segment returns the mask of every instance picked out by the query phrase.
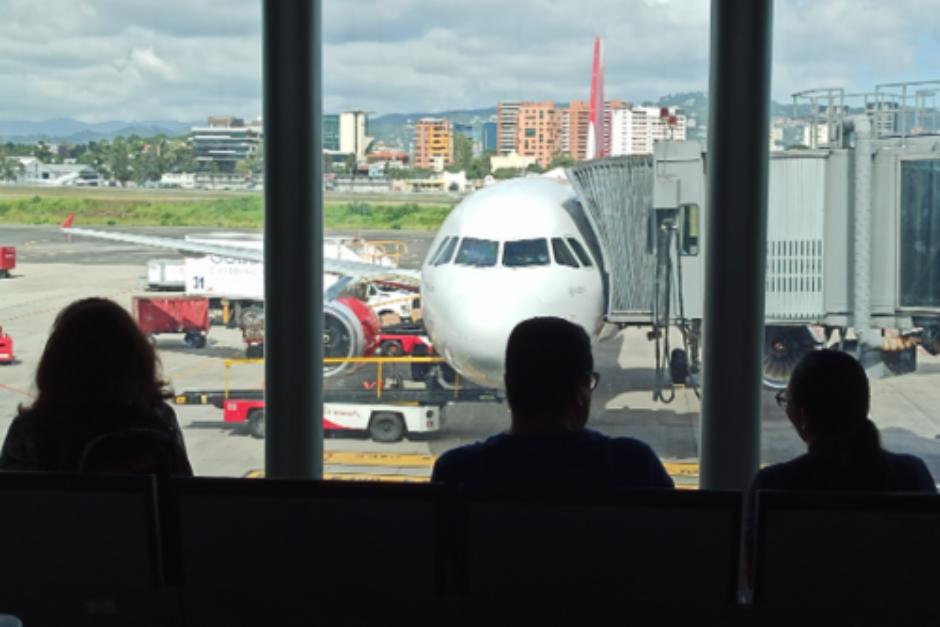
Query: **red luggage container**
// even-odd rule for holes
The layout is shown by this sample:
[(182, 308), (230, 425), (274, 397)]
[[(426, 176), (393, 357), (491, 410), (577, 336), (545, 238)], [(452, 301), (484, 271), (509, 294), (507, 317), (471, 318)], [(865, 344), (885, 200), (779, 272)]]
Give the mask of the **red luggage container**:
[(16, 249), (12, 246), (0, 246), (0, 278), (7, 278), (11, 276), (11, 271), (15, 268), (16, 262)]
[(2, 327), (0, 327), (0, 364), (12, 364), (14, 360), (13, 343), (12, 337), (3, 333)]
[(196, 348), (203, 348), (206, 344), (206, 338), (209, 328), (209, 299), (205, 297), (161, 297), (135, 296), (132, 300), (132, 314), (143, 332), (149, 335), (154, 342), (157, 335), (169, 333), (184, 333), (184, 344)]

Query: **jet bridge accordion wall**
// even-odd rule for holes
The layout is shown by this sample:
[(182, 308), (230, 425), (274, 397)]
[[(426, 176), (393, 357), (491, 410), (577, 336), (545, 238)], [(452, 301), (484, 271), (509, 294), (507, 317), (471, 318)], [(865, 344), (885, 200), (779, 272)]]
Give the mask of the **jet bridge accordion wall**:
[(653, 299), (657, 259), (648, 250), (648, 223), (653, 206), (654, 162), (652, 155), (614, 157), (582, 162), (566, 170), (569, 180), (580, 197), (593, 228), (603, 247), (605, 268), (609, 278), (608, 318), (623, 320), (649, 321)]
[(826, 158), (821, 156), (795, 157), (781, 156), (770, 160), (769, 178), (766, 295), (766, 316), (768, 320), (821, 320), (824, 316), (824, 215), (826, 200)]

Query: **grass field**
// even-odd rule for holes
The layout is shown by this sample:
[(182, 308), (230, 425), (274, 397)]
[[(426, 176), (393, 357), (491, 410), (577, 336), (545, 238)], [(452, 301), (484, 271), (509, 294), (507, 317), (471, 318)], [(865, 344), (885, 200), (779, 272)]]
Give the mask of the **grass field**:
[[(263, 224), (263, 195), (257, 192), (251, 193), (180, 190), (150, 190), (107, 188), (44, 188), (0, 187), (0, 224), (59, 224), (73, 211), (79, 223), (85, 225), (168, 226), (201, 226), (227, 228), (261, 228)], [(415, 199), (413, 195), (402, 197), (391, 194), (374, 194), (352, 197), (348, 195), (337, 197), (325, 196), (324, 223), (329, 229), (379, 229), (436, 230), (454, 205), (457, 199), (444, 196)]]

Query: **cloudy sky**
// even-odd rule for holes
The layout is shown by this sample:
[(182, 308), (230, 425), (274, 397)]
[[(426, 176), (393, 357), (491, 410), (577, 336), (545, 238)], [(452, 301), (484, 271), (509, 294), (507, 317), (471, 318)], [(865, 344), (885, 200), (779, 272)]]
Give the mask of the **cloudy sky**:
[[(709, 9), (707, 0), (473, 0), (469, 2), (402, 0), (323, 0), (325, 111), (362, 108), (378, 113), (435, 111), (492, 106), (500, 99), (551, 99), (559, 101), (588, 97), (593, 35), (605, 38), (606, 96), (639, 101), (678, 91), (706, 89)], [(86, 121), (170, 119), (188, 121), (223, 112), (253, 118), (261, 113), (260, 0), (0, 0), (0, 120), (72, 117)], [(940, 78), (940, 30), (937, 0), (776, 0), (773, 97), (786, 102), (794, 90), (830, 85), (865, 91), (878, 82)]]

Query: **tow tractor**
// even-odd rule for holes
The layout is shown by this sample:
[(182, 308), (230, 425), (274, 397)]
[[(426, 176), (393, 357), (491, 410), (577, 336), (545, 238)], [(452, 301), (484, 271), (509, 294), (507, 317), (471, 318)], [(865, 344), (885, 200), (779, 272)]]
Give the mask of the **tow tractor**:
[(13, 343), (12, 337), (4, 333), (2, 327), (0, 327), (0, 364), (12, 364), (14, 360)]
[[(346, 363), (356, 366), (376, 365), (375, 378), (368, 377), (362, 380), (359, 386), (343, 388), (329, 387), (323, 390), (324, 406), (323, 428), (327, 432), (365, 432), (376, 442), (396, 442), (413, 435), (431, 433), (441, 429), (445, 421), (445, 407), (456, 402), (502, 402), (502, 396), (499, 390), (461, 385), (459, 378), (450, 388), (434, 387), (415, 381), (406, 381), (396, 376), (386, 377), (386, 368), (400, 364), (429, 367), (444, 361), (441, 357), (361, 357), (357, 358), (324, 358), (325, 367), (333, 367)], [(257, 438), (264, 438), (264, 389), (230, 389), (230, 367), (240, 364), (263, 364), (261, 359), (226, 359), (225, 364), (225, 387), (220, 390), (197, 390), (180, 392), (175, 398), (176, 405), (212, 405), (223, 410), (223, 422), (229, 424), (247, 424), (250, 434)]]

